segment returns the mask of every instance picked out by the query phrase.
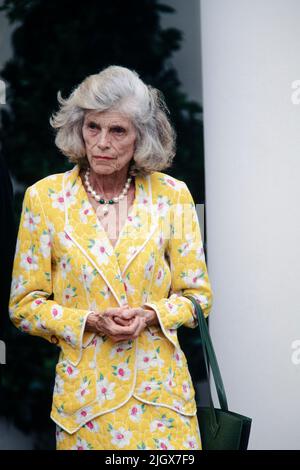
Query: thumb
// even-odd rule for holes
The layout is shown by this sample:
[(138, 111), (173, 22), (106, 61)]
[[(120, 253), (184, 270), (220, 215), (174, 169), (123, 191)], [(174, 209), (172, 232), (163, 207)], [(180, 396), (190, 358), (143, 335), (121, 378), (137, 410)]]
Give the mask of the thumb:
[(136, 314), (135, 309), (128, 309), (124, 310), (121, 314), (121, 318), (129, 320), (130, 319), (136, 316)]

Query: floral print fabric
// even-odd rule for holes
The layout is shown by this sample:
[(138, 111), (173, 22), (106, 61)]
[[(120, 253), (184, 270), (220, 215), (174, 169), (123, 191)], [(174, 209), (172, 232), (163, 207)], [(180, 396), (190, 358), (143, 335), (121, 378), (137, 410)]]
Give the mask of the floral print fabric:
[[(163, 173), (156, 172), (144, 177), (135, 177), (135, 201), (114, 248), (89, 202), (79, 174), (79, 167), (75, 166), (71, 171), (46, 177), (27, 189), (24, 200), (14, 264), (10, 304), (10, 316), (13, 323), (24, 332), (42, 337), (61, 348), (57, 364), (51, 418), (70, 435), (98, 416), (120, 409), (133, 397), (146, 404), (163, 406), (186, 417), (196, 415), (195, 394), (185, 356), (178, 341), (177, 330), (182, 325), (193, 329), (196, 325), (192, 304), (183, 294), (194, 295), (202, 307), (205, 317), (209, 314), (212, 303), (212, 292), (208, 276), (199, 226), (193, 200), (186, 184)], [(85, 332), (85, 321), (91, 310), (100, 312), (109, 307), (117, 307), (126, 304), (133, 307), (149, 305), (157, 312), (159, 325), (145, 329), (136, 340), (116, 344), (108, 338)], [(183, 219), (187, 222), (184, 231), (179, 223)]]
[(58, 426), (56, 430), (56, 450), (156, 450), (160, 451), (171, 450), (201, 450), (201, 440), (196, 416), (192, 417), (185, 417), (172, 410), (142, 403), (132, 397), (124, 406), (116, 410), (98, 417), (88, 422), (75, 433), (71, 435)]

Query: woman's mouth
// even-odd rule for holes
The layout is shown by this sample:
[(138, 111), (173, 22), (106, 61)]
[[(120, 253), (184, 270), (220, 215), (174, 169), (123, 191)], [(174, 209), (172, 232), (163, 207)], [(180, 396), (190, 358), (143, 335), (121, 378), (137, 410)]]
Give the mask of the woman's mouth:
[(95, 156), (92, 158), (99, 160), (103, 159), (104, 160), (111, 160), (114, 158), (112, 157), (102, 156), (98, 155), (100, 156)]

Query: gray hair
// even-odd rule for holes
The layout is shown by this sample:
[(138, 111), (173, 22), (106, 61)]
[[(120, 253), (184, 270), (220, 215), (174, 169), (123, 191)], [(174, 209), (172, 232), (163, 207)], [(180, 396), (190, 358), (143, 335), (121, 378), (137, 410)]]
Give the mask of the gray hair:
[(93, 74), (84, 79), (73, 91), (68, 98), (63, 99), (59, 90), (57, 97), (60, 107), (57, 113), (53, 114), (50, 119), (51, 126), (57, 130), (55, 144), (63, 154), (67, 156), (69, 161), (77, 164), (81, 167), (86, 167), (88, 163), (82, 133), (82, 128), (86, 112), (91, 111), (101, 112), (109, 109), (121, 112), (131, 120), (137, 132), (136, 146), (130, 170), (130, 175), (144, 175), (163, 170), (171, 166), (175, 153), (176, 134), (167, 116), (169, 112), (162, 93), (157, 89), (145, 84), (136, 72), (127, 68), (119, 66), (109, 66), (97, 74)]

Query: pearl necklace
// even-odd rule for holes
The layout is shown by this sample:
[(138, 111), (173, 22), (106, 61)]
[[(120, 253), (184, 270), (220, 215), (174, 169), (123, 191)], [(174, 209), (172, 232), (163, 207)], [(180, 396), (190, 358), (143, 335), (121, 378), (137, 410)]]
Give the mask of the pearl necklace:
[(93, 196), (95, 200), (104, 205), (103, 210), (103, 215), (107, 214), (109, 210), (108, 209), (109, 205), (111, 205), (115, 203), (117, 203), (125, 197), (127, 193), (131, 183), (132, 177), (128, 177), (124, 187), (119, 196), (113, 197), (114, 198), (108, 200), (104, 199), (101, 195), (96, 193), (96, 192), (92, 187), (89, 180), (90, 170), (88, 167), (84, 176), (85, 180), (85, 184), (87, 188), (87, 191)]

